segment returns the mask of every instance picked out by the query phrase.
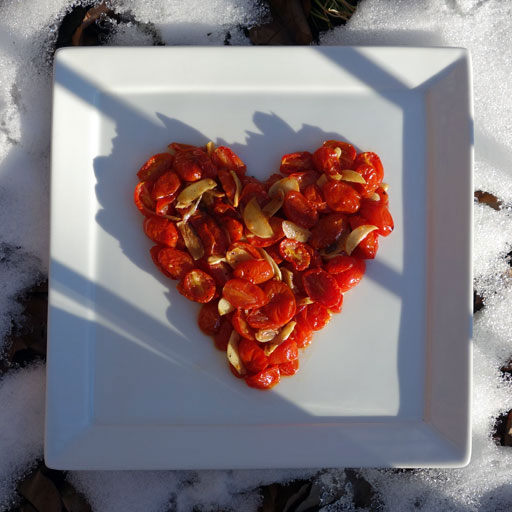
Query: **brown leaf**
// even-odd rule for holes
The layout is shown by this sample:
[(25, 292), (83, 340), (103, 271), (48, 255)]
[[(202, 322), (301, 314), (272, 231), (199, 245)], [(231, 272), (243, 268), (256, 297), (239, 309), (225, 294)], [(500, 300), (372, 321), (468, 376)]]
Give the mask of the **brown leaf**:
[(483, 203), (488, 205), (492, 208), (496, 210), (500, 210), (502, 205), (502, 201), (500, 201), (497, 197), (490, 193), (478, 190), (474, 193), (474, 197), (478, 200), (479, 203)]
[(475, 289), (474, 291), (473, 296), (473, 313), (475, 313), (481, 310), (484, 306), (485, 305), (482, 297), (476, 293)]
[(48, 477), (43, 474), (42, 470), (38, 468), (18, 484), (18, 492), (23, 497), (39, 512), (61, 512), (62, 508), (62, 503), (57, 489), (54, 483)]
[(94, 22), (100, 19), (102, 15), (106, 15), (114, 13), (103, 3), (87, 10), (82, 22), (72, 36), (71, 43), (74, 46), (92, 46), (98, 44), (98, 39), (96, 31), (92, 31), (88, 30)]
[(76, 490), (70, 483), (66, 481), (61, 484), (59, 489), (61, 494), (61, 498), (67, 512), (92, 512), (92, 509), (83, 496), (76, 491)]

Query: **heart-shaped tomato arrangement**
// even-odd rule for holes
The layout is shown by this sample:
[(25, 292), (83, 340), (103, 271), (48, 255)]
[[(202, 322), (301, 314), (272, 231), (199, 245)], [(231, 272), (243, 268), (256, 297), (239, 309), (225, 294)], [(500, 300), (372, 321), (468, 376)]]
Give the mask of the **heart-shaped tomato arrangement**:
[(134, 193), (135, 204), (144, 216), (144, 232), (156, 245), (149, 250), (153, 261), (165, 276), (178, 281), (177, 290), (188, 299), (202, 304), (198, 320), (199, 328), (212, 338), (216, 347), (225, 352), (233, 375), (244, 378), (249, 386), (267, 390), (279, 382), (281, 376), (293, 375), (299, 369), (299, 351), (311, 343), (314, 331), (322, 329), (329, 321), (332, 314), (341, 312), (344, 293), (359, 283), (365, 271), (365, 260), (374, 258), (377, 252), (379, 236), (387, 236), (393, 231), (393, 220), (388, 208), (387, 186), (383, 182), (384, 171), (380, 158), (373, 152), (358, 153), (350, 143), (330, 139), (313, 153), (306, 151), (283, 155), (279, 171), (263, 182), (246, 175), (246, 166), (232, 150), (209, 143), (204, 147), (175, 143), (169, 144), (169, 152), (153, 155), (137, 173), (139, 180)]

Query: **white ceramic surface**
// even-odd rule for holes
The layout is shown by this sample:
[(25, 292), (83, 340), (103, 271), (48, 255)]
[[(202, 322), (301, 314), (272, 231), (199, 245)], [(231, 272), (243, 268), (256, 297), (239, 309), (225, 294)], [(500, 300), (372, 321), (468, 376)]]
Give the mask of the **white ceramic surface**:
[[(45, 457), (49, 467), (72, 469), (112, 469), (318, 467), (367, 466), (458, 466), (468, 463), (470, 452), (472, 176), (472, 117), (469, 55), (464, 49), (321, 47), (293, 48), (89, 48), (58, 50), (55, 63), (52, 147), (50, 296)], [(344, 308), (301, 355), (301, 371), (269, 392), (255, 391), (231, 376), (223, 356), (197, 327), (198, 306), (184, 299), (154, 267), (148, 251), (152, 244), (142, 232), (142, 217), (131, 201), (138, 168), (152, 154), (163, 151), (171, 140), (202, 145), (209, 140), (231, 146), (248, 165), (248, 173), (262, 179), (278, 169), (280, 155), (297, 150), (312, 150), (329, 138), (342, 138), (382, 156), (396, 231), (381, 241), (377, 259), (370, 262), (362, 284), (346, 294)]]

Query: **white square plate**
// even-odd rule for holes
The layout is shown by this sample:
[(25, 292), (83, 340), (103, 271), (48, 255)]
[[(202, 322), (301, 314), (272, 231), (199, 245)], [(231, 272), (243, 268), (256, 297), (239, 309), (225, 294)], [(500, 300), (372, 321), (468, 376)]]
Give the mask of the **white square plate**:
[[(469, 57), (464, 49), (315, 47), (295, 48), (166, 48), (103, 48), (59, 50), (55, 62), (52, 155), (50, 308), (45, 458), (50, 467), (72, 469), (248, 468), (374, 466), (457, 466), (467, 464), (470, 454), (472, 159), (472, 119)], [(301, 355), (301, 371), (269, 392), (254, 391), (229, 373), (224, 357), (197, 328), (198, 306), (185, 300), (154, 267), (148, 251), (152, 244), (142, 232), (142, 217), (131, 202), (138, 168), (150, 155), (163, 151), (171, 140), (200, 145), (210, 140), (231, 146), (248, 165), (248, 173), (262, 179), (278, 169), (280, 155), (297, 150), (313, 150), (328, 138), (342, 138), (382, 156), (396, 230), (384, 240), (361, 285), (346, 295), (344, 308)]]

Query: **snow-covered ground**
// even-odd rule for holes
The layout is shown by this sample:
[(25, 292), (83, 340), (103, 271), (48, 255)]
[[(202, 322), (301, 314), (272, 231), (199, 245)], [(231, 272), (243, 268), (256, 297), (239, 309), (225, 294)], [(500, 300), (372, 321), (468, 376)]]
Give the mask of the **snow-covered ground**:
[[(502, 377), (499, 369), (512, 355), (512, 278), (506, 256), (512, 246), (512, 226), (509, 206), (512, 202), (512, 44), (512, 2), (497, 0), (432, 0), (420, 2), (393, 0), (363, 0), (348, 25), (322, 35), (321, 44), (373, 44), (427, 46), (458, 46), (470, 48), (473, 61), (475, 106), (475, 187), (497, 195), (505, 205), (499, 212), (483, 205), (475, 205), (475, 238), (474, 269), (476, 290), (484, 297), (486, 307), (475, 315), (474, 334), (473, 451), (472, 462), (464, 469), (405, 472), (363, 470), (362, 475), (374, 485), (387, 511), (425, 510), (430, 511), (512, 510), (512, 448), (496, 446), (490, 437), (496, 417), (512, 408), (512, 388)], [(0, 214), (3, 221), (0, 225), (0, 350), (13, 320), (19, 321), (19, 306), (12, 298), (48, 271), (48, 203), (51, 70), (47, 52), (56, 36), (55, 29), (72, 0), (33, 0), (26, 2), (0, 1)], [(95, 511), (131, 511), (192, 510), (194, 505), (206, 510), (256, 510), (261, 499), (254, 490), (258, 485), (312, 475), (311, 471), (282, 471), (130, 472), (70, 472), (68, 478), (87, 497)], [(239, 26), (258, 22), (265, 13), (251, 0), (154, 0), (120, 0), (112, 3), (118, 12), (131, 11), (137, 21), (152, 23), (166, 44), (222, 44), (229, 29), (232, 44), (249, 44)], [(14, 496), (14, 483), (35, 459), (42, 456), (44, 365), (40, 364), (8, 373), (0, 382), (0, 510), (6, 510)], [(350, 510), (350, 488), (342, 470), (329, 470), (320, 477), (328, 495), (335, 486), (346, 486), (347, 496), (325, 510)], [(151, 44), (151, 37), (135, 24), (121, 24), (109, 44)]]

